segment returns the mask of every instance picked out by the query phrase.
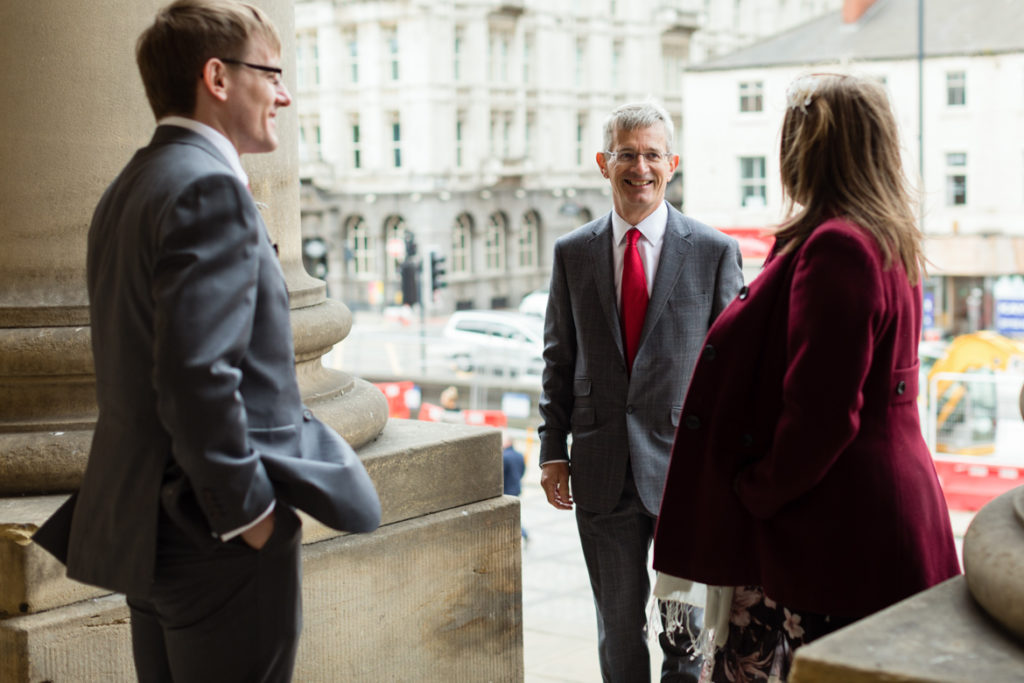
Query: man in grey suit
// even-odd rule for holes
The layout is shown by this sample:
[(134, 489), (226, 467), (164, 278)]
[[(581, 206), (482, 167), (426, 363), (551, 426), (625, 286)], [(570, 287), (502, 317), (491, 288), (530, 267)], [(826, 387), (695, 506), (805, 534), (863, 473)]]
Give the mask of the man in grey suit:
[(107, 190), (94, 213), (88, 236), (87, 273), (99, 413), (86, 471), (79, 491), (36, 533), (35, 541), (65, 561), (70, 578), (125, 593), (130, 607), (134, 658), (141, 681), (290, 681), (301, 624), (300, 520), (291, 505), (302, 508), (336, 528), (369, 532), (380, 523), (380, 505), (371, 481), (347, 443), (303, 407), (296, 378), (286, 282), (240, 162), (240, 154), (272, 152), (277, 146), (276, 113), (292, 101), (282, 81), (280, 35), (258, 8), (231, 0), (179, 0), (161, 10), (136, 45), (137, 61), (158, 126), (149, 146), (139, 150)]
[[(665, 188), (680, 161), (672, 151), (673, 125), (664, 108), (649, 102), (618, 107), (605, 123), (604, 150), (595, 156), (601, 172), (611, 183), (614, 210), (556, 240), (545, 327), (543, 393), (540, 404), (541, 483), (550, 504), (559, 509), (574, 510), (593, 591), (598, 623), (600, 665), (605, 682), (650, 682), (650, 657), (646, 641), (646, 606), (649, 596), (648, 555), (675, 432), (687, 384), (709, 325), (742, 287), (741, 258), (736, 241), (678, 212), (664, 201)], [(662, 681), (697, 681), (699, 663), (661, 639), (666, 650)], [(571, 456), (566, 445), (572, 434)]]

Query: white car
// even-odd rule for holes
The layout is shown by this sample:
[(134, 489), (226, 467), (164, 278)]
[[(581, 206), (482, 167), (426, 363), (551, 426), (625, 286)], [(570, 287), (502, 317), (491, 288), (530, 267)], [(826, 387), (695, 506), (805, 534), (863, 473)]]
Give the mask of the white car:
[(543, 319), (536, 316), (506, 311), (478, 310), (467, 310), (454, 312), (443, 329), (442, 336), (452, 345), (448, 352), (449, 357), (460, 371), (474, 371), (512, 377), (541, 376), (544, 364), (542, 356), (543, 344)]
[(538, 316), (541, 318), (545, 317), (549, 293), (546, 287), (534, 291), (524, 296), (519, 306), (519, 312), (524, 314)]

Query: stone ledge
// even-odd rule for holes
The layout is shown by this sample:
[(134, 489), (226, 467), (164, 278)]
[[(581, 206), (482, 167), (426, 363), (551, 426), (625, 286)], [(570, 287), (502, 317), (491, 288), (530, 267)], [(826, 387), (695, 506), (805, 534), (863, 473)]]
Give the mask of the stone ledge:
[[(503, 496), (386, 526), (371, 534), (345, 536), (303, 547), (304, 626), (295, 675), (297, 681), (332, 683), (336, 681), (368, 682), (407, 680), (443, 683), (451, 681), (523, 681), (522, 599), (519, 500)], [(109, 595), (48, 611), (0, 620), (0, 681), (134, 681), (128, 612), (122, 595)]]
[[(495, 429), (404, 420), (389, 420), (381, 436), (358, 451), (376, 486), (382, 503), (383, 526), (502, 495), (502, 469), (500, 463), (500, 433)], [(0, 498), (0, 602), (0, 617), (34, 613), (110, 593), (105, 590), (66, 579), (62, 565), (28, 539), (35, 530), (66, 499), (65, 495)], [(322, 541), (342, 535), (306, 517), (304, 524), (303, 543)]]
[(958, 576), (799, 649), (789, 681), (795, 683), (971, 683), (1020, 680), (1024, 669), (1024, 649), (983, 611), (970, 595), (964, 576)]

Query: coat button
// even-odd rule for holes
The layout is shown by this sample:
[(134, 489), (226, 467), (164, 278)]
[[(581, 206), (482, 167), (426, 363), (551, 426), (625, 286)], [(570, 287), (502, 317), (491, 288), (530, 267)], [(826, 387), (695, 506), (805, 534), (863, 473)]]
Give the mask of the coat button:
[(632, 404), (628, 404), (626, 408), (626, 413), (631, 415), (634, 411), (634, 407)]
[(717, 356), (717, 350), (710, 344), (705, 346), (703, 356), (708, 361), (715, 360)]
[(701, 424), (699, 417), (692, 415), (687, 415), (685, 418), (684, 423), (687, 428), (691, 430), (696, 430), (700, 428)]
[(738, 297), (741, 300), (745, 300), (748, 296), (749, 290), (749, 286), (744, 286), (739, 290)]
[(307, 408), (302, 411), (302, 413), (304, 421), (308, 422), (312, 420), (313, 419), (313, 415), (311, 411)]
[(896, 394), (901, 395), (905, 393), (906, 389), (906, 385), (905, 381), (899, 381), (896, 387)]

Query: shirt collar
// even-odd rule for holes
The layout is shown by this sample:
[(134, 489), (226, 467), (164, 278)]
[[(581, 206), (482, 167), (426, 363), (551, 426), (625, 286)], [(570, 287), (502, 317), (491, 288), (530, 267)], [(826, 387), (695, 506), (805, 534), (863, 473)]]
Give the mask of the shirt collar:
[(668, 214), (667, 204), (663, 201), (652, 213), (635, 226), (630, 224), (613, 209), (612, 214), (612, 221), (614, 244), (619, 245), (624, 243), (625, 236), (629, 229), (636, 227), (650, 244), (655, 248), (659, 247), (666, 230)]
[(238, 153), (233, 144), (221, 133), (212, 127), (193, 119), (180, 116), (165, 116), (158, 121), (156, 125), (171, 125), (185, 128), (201, 135), (213, 144), (220, 153), (224, 156), (232, 170), (242, 183), (248, 187), (249, 183), (247, 174), (242, 166)]

